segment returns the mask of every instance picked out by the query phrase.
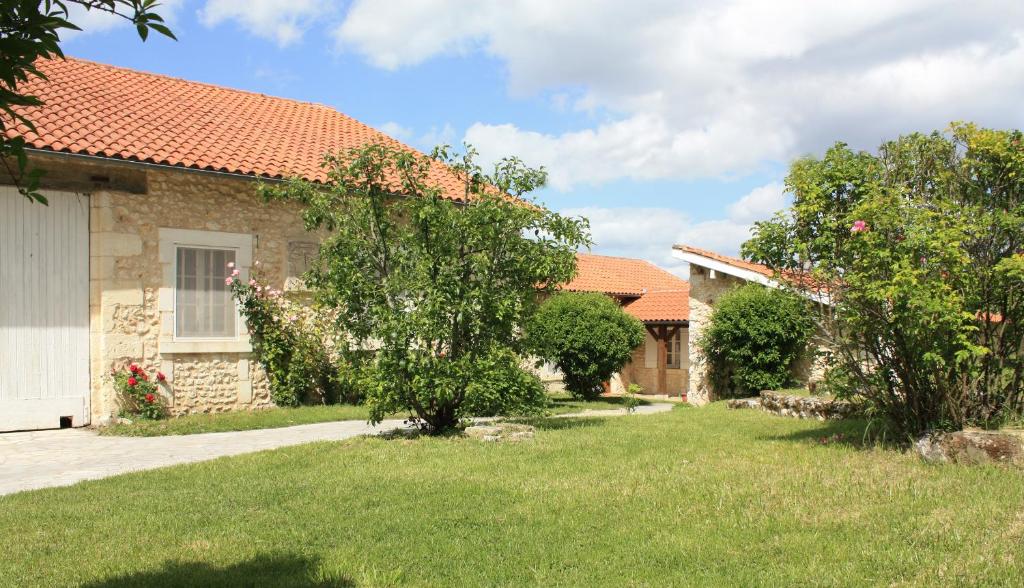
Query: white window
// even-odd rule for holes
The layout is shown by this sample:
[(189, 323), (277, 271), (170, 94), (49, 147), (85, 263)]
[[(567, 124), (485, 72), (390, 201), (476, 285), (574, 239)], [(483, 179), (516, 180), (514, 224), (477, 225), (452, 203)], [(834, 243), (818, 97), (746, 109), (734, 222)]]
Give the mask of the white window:
[(677, 328), (674, 335), (667, 345), (667, 368), (678, 369), (681, 367), (682, 335), (683, 328)]
[(232, 262), (239, 273), (236, 279), (247, 280), (252, 262), (253, 236), (246, 234), (161, 228), (159, 246), (160, 261), (163, 271), (163, 286), (160, 290), (159, 301), (161, 320), (159, 352), (163, 354), (174, 353), (197, 353), (250, 352), (251, 347), (245, 327), (225, 281), (232, 271), (227, 265)]
[(175, 314), (175, 338), (235, 338), (237, 334), (235, 305), (225, 281), (230, 275), (229, 263), (234, 266), (236, 259), (236, 250), (179, 246), (176, 250)]

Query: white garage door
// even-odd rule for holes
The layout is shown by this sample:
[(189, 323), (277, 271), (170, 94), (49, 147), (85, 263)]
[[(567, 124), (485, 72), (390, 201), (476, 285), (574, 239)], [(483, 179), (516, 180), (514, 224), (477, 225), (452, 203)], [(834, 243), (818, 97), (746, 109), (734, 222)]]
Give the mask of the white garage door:
[(89, 367), (88, 196), (70, 193), (43, 191), (49, 202), (48, 206), (30, 202), (13, 188), (0, 185), (0, 431), (40, 429), (88, 425), (89, 405)]

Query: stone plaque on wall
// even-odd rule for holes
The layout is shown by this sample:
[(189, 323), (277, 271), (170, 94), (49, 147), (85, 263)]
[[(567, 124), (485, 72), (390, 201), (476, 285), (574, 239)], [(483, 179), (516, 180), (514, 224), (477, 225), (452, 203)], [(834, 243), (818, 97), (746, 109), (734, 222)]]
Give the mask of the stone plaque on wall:
[(309, 269), (316, 258), (318, 251), (318, 246), (316, 242), (294, 241), (288, 242), (287, 261), (287, 273), (285, 285), (286, 290), (302, 290), (306, 288), (302, 279), (303, 274)]

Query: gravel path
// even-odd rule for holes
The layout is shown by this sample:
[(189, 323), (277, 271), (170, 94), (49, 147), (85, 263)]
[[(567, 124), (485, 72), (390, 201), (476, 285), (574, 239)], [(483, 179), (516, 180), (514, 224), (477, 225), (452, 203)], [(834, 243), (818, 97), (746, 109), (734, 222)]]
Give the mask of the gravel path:
[[(269, 429), (155, 437), (126, 437), (100, 436), (88, 429), (68, 429), (0, 434), (0, 496), (26, 490), (69, 485), (85, 480), (96, 479), (132, 472), (188, 463), (312, 442), (341, 440), (363, 435), (378, 434), (403, 427), (401, 420), (387, 420), (373, 427), (363, 421), (338, 421)], [(562, 417), (591, 417), (620, 416), (626, 414), (624, 409), (594, 410), (557, 416)], [(672, 404), (658, 403), (637, 407), (636, 414), (651, 414), (671, 410)]]

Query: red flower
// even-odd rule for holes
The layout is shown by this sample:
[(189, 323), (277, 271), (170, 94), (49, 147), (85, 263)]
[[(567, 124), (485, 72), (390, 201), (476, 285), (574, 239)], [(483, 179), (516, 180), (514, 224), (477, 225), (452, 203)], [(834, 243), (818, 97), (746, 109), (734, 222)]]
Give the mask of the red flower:
[(126, 383), (130, 386), (134, 386), (138, 383), (135, 377), (129, 377)]
[(162, 372), (158, 371), (156, 375), (157, 380), (163, 383), (166, 379), (166, 377)]
[(145, 396), (145, 401), (148, 403), (153, 403), (155, 400), (155, 395), (151, 393), (147, 393)]
[(148, 381), (148, 377), (146, 373), (140, 370), (138, 373), (144, 381)]
[(134, 373), (138, 372), (140, 368), (137, 364), (132, 363), (131, 365), (130, 363), (129, 370), (133, 373)]

